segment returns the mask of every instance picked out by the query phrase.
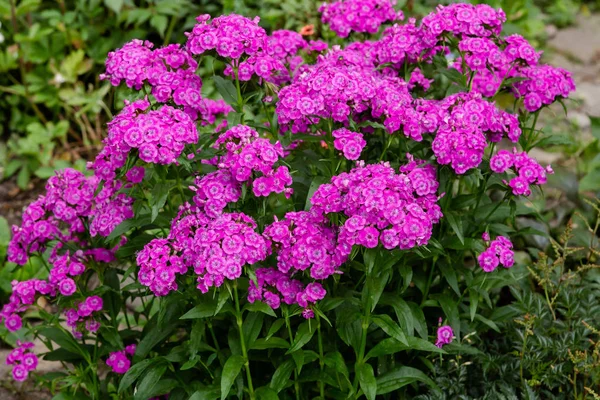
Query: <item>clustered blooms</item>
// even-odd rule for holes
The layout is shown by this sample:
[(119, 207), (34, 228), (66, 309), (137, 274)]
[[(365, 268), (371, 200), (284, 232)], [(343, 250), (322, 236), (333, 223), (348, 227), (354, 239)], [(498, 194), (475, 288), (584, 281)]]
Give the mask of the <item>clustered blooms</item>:
[(190, 33), (185, 33), (188, 37), (187, 42), (187, 48), (193, 55), (199, 55), (209, 51), (214, 51), (221, 57), (233, 59), (240, 59), (244, 54), (251, 56), (256, 54), (265, 47), (267, 35), (264, 29), (258, 25), (259, 20), (258, 16), (252, 20), (242, 16), (234, 14), (226, 15), (211, 19), (210, 15), (206, 14), (197, 17), (196, 20), (198, 22)]
[[(485, 272), (492, 272), (500, 265), (506, 268), (512, 267), (514, 263), (514, 253), (512, 249), (513, 245), (509, 239), (503, 236), (499, 236), (490, 243), (488, 248), (478, 256), (478, 261), (480, 265)], [(482, 236), (485, 241), (489, 241), (489, 234), (485, 233)]]
[(435, 345), (440, 348), (444, 345), (448, 344), (452, 341), (454, 337), (454, 333), (452, 329), (449, 325), (445, 325), (440, 327), (439, 327), (437, 331), (437, 339)]
[(185, 204), (181, 208), (177, 218), (173, 222), (168, 239), (154, 239), (138, 253), (137, 262), (140, 267), (138, 278), (143, 285), (147, 286), (158, 296), (163, 296), (177, 288), (176, 274), (183, 274), (191, 267), (197, 276), (198, 287), (204, 294), (212, 287), (220, 287), (226, 279), (233, 280), (241, 276), (243, 266), (250, 265), (263, 260), (267, 257), (269, 249), (264, 238), (256, 232), (257, 225), (253, 219), (242, 213), (224, 213), (214, 218), (208, 217), (200, 208)]
[[(280, 143), (273, 144), (267, 139), (259, 137), (258, 132), (248, 126), (238, 125), (221, 134), (215, 143), (215, 147), (225, 151), (224, 155), (212, 160), (220, 170), (228, 170), (238, 183), (252, 183), (253, 192), (257, 197), (266, 196), (272, 193), (284, 193), (288, 199), (292, 192), (291, 186), (292, 180), (288, 167), (284, 166), (274, 167), (278, 160), (284, 157), (283, 149)], [(216, 196), (208, 194), (208, 199)], [(216, 187), (212, 186), (213, 191), (218, 191)]]
[(66, 322), (67, 326), (71, 328), (73, 335), (77, 338), (82, 338), (84, 330), (93, 333), (97, 332), (101, 324), (96, 317), (95, 313), (99, 313), (103, 307), (103, 301), (101, 297), (97, 296), (91, 296), (84, 299), (83, 301), (76, 303), (75, 308), (67, 309), (65, 312)]
[[(277, 94), (276, 113), (282, 132), (325, 135), (318, 125), (322, 120), (344, 127), (332, 131), (333, 147), (350, 160), (358, 160), (367, 143), (363, 134), (382, 123), (389, 134), (399, 133), (415, 141), (431, 140), (435, 159), (418, 161), (407, 153), (408, 163), (396, 171), (388, 162), (368, 165), (363, 161), (317, 188), (311, 199), (311, 210), (284, 214), (259, 233), (257, 224), (248, 214), (226, 211), (251, 187), (256, 198), (276, 193), (291, 197), (292, 176), (282, 160), (300, 144), (296, 139), (285, 150), (279, 142), (272, 143), (247, 126), (234, 126), (220, 134), (214, 145), (217, 156), (204, 162), (217, 170), (195, 178), (193, 204), (182, 204), (167, 236), (153, 239), (137, 255), (138, 281), (160, 297), (178, 289), (178, 277), (193, 269), (201, 293), (241, 276), (245, 267), (264, 261), (273, 253), (274, 267), (259, 267), (249, 285), (248, 302), (263, 301), (275, 310), (283, 303), (301, 307), (304, 318), (314, 317), (314, 304), (327, 295), (321, 281), (340, 273), (354, 246), (408, 249), (429, 243), (434, 225), (443, 217), (438, 201), (435, 163), (450, 166), (459, 175), (480, 164), (489, 142), (498, 142), (505, 136), (516, 143), (521, 135), (518, 119), (484, 98), (494, 96), (509, 79), (513, 94), (522, 99), (525, 110), (531, 112), (569, 95), (575, 88), (569, 72), (539, 63), (540, 54), (520, 35), (500, 37), (505, 14), (488, 6), (458, 3), (439, 7), (419, 24), (413, 19), (386, 28), (378, 40), (352, 43), (343, 48), (320, 41), (306, 42), (300, 34), (283, 29), (269, 35), (253, 20), (234, 14), (219, 17), (199, 16), (185, 46), (170, 45), (154, 50), (151, 43), (135, 39), (107, 56), (105, 79), (137, 89), (150, 88), (152, 96), (128, 103), (109, 125), (103, 149), (88, 167), (95, 173), (91, 178), (70, 168), (47, 180), (46, 193), (24, 210), (22, 227), (14, 227), (7, 259), (23, 266), (31, 256), (48, 251), (49, 278), (12, 282), (13, 293), (0, 312), (0, 319), (11, 333), (22, 328), (22, 314), (41, 296), (62, 297), (73, 307), (65, 310), (66, 321), (76, 339), (100, 329), (103, 298), (76, 294), (88, 262), (110, 263), (125, 238), (113, 249), (91, 248), (93, 236), (109, 237), (117, 225), (133, 216), (133, 200), (126, 193), (144, 180), (146, 168), (135, 163), (176, 164), (182, 155), (194, 160), (197, 152), (183, 153), (199, 141), (197, 125), (211, 125), (234, 109), (223, 100), (202, 99), (196, 56), (208, 53), (226, 59), (225, 75), (245, 81), (257, 76), (259, 84), (269, 83), (269, 94), (263, 101), (269, 104)], [(394, 11), (395, 0), (339, 0), (322, 5), (322, 21), (343, 38), (353, 32), (376, 33), (384, 22), (402, 20), (402, 13)], [(545, 169), (525, 153), (500, 151), (490, 159), (490, 170), (501, 174), (512, 168), (517, 175), (508, 183), (514, 195), (529, 195), (531, 185), (544, 184), (551, 167)], [(448, 55), (456, 42), (460, 56), (448, 63), (467, 79), (464, 85), (449, 88), (464, 91), (439, 100), (419, 98), (420, 90), (428, 91), (434, 79), (415, 66), (431, 63), (435, 55)], [(477, 259), (484, 271), (491, 272), (500, 264), (509, 269), (515, 261), (510, 239), (499, 235)], [(20, 344), (8, 357), (16, 380), (24, 380), (38, 363), (29, 343)], [(129, 369), (136, 345), (111, 353), (106, 363), (120, 375)], [(436, 346), (441, 347), (454, 339), (451, 326), (438, 328)], [(301, 51), (318, 60), (313, 65), (304, 64)], [(373, 123), (357, 132), (347, 129), (366, 121)], [(228, 121), (221, 121), (215, 132), (225, 131)]]
[(336, 231), (325, 217), (315, 212), (300, 211), (287, 213), (282, 221), (277, 220), (265, 228), (264, 235), (274, 244), (277, 261), (277, 269), (282, 273), (291, 275), (301, 271), (308, 271), (311, 278), (319, 280), (323, 280), (334, 274), (347, 259), (348, 255), (337, 248), (337, 236)]
[(499, 142), (505, 133), (511, 141), (517, 142), (521, 134), (518, 120), (516, 116), (500, 110), (494, 104), (481, 99), (481, 95), (460, 93), (448, 97), (440, 102), (439, 106), (443, 111), (445, 115), (432, 144), (432, 148), (439, 164), (450, 164), (457, 174), (462, 174), (472, 168), (476, 167), (481, 163), (487, 143), (486, 138), (493, 142)]
[(136, 348), (136, 344), (132, 344), (127, 346), (122, 350), (110, 353), (109, 357), (106, 361), (106, 364), (112, 368), (113, 372), (120, 374), (125, 374), (129, 369), (131, 365), (131, 360), (128, 358), (131, 357), (135, 354)]
[(334, 139), (334, 145), (335, 149), (342, 151), (345, 158), (349, 160), (357, 160), (366, 144), (362, 134), (358, 132), (354, 132), (345, 128), (341, 128), (331, 132)]
[(6, 364), (13, 366), (12, 375), (15, 380), (21, 382), (26, 380), (30, 372), (36, 370), (38, 363), (38, 358), (32, 351), (34, 344), (31, 342), (25, 342), (17, 341), (17, 345), (18, 347), (12, 350), (7, 357)]
[(326, 291), (319, 282), (312, 282), (305, 286), (301, 281), (290, 278), (290, 275), (275, 269), (267, 268), (258, 268), (256, 271), (257, 283), (250, 281), (250, 285), (248, 291), (248, 302), (253, 303), (256, 301), (263, 301), (272, 308), (276, 309), (280, 307), (282, 301), (289, 305), (296, 304), (304, 309), (302, 315), (307, 319), (314, 317), (314, 312), (309, 306), (326, 297)]
[(127, 105), (108, 125), (108, 135), (103, 141), (104, 147), (90, 166), (99, 178), (110, 182), (115, 178), (117, 170), (125, 165), (128, 155), (134, 149), (138, 149), (137, 153), (140, 159), (145, 162), (165, 165), (175, 163), (187, 144), (198, 143), (198, 133), (193, 120), (188, 114), (176, 108), (165, 105), (156, 110), (148, 110), (151, 104), (146, 100), (139, 100)]
[(326, 214), (341, 213), (348, 218), (340, 229), (338, 240), (338, 250), (343, 255), (349, 255), (353, 245), (359, 245), (368, 248), (375, 248), (380, 242), (388, 251), (395, 248), (406, 249), (426, 244), (431, 236), (434, 223), (438, 222), (442, 216), (440, 208), (436, 203), (437, 199), (436, 195), (438, 184), (434, 167), (430, 165), (420, 166), (414, 161), (401, 169), (401, 173), (397, 174), (387, 163), (365, 165), (362, 161), (351, 171), (333, 177), (330, 184), (321, 185), (310, 199), (314, 207)]
[(528, 79), (514, 83), (515, 92), (518, 97), (523, 97), (524, 106), (527, 111), (534, 112), (538, 110), (545, 105), (549, 105), (561, 97), (564, 98), (568, 97), (571, 92), (575, 90), (575, 85), (571, 73), (561, 68), (553, 67), (549, 65), (542, 65), (537, 67), (525, 69), (521, 72), (520, 76)]
[(388, 21), (400, 20), (403, 19), (403, 12), (394, 10), (395, 0), (338, 0), (331, 3), (323, 3), (319, 10), (322, 14), (321, 19), (324, 24), (329, 24), (330, 28), (339, 36), (343, 38), (348, 37), (351, 31), (362, 33), (366, 32), (372, 34), (377, 33), (380, 25)]
[(23, 221), (20, 227), (12, 226), (13, 235), (8, 247), (8, 260), (23, 266), (27, 261), (30, 254), (42, 253), (45, 249), (48, 242), (56, 240), (64, 242), (72, 240), (85, 231), (84, 218), (88, 220), (91, 235), (108, 236), (113, 229), (124, 220), (133, 216), (132, 199), (123, 193), (117, 193), (122, 185), (120, 181), (114, 181), (103, 186), (99, 192), (95, 194), (99, 186), (99, 179), (92, 177), (88, 178), (81, 172), (69, 168), (58, 172), (46, 182), (46, 196), (41, 196), (27, 207), (23, 214)]
[(499, 35), (502, 30), (502, 25), (506, 20), (506, 16), (503, 10), (499, 9), (496, 10), (485, 4), (474, 5), (461, 3), (457, 3), (447, 6), (439, 5), (434, 13), (432, 13), (423, 18), (422, 22), (423, 28), (440, 38), (444, 33), (450, 33), (458, 37), (467, 36), (472, 36), (489, 37), (493, 35)]
[(497, 173), (504, 173), (512, 167), (516, 173), (516, 176), (510, 180), (509, 184), (514, 195), (523, 195), (527, 196), (531, 194), (530, 185), (541, 185), (547, 182), (547, 174), (551, 174), (554, 172), (549, 164), (545, 169), (536, 160), (528, 156), (526, 152), (519, 152), (514, 147), (512, 152), (505, 150), (498, 151), (490, 160), (490, 166), (491, 170)]

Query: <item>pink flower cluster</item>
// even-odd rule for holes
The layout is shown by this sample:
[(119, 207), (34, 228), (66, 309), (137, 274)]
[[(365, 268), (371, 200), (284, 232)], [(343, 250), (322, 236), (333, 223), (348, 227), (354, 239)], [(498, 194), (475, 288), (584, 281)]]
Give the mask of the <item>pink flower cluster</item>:
[(198, 143), (198, 135), (196, 126), (188, 114), (178, 109), (166, 105), (156, 110), (148, 110), (151, 104), (146, 100), (139, 100), (126, 106), (109, 124), (108, 135), (103, 141), (104, 147), (91, 166), (97, 176), (104, 180), (109, 181), (115, 179), (116, 171), (124, 166), (128, 156), (135, 148), (140, 159), (146, 163), (167, 164), (173, 164), (183, 151), (186, 144)]
[(277, 220), (265, 228), (263, 235), (273, 243), (277, 260), (277, 268), (280, 272), (291, 276), (302, 271), (308, 271), (311, 279), (323, 280), (334, 274), (347, 259), (348, 255), (337, 248), (337, 232), (331, 225), (326, 217), (315, 212), (300, 211), (287, 213), (282, 221)]
[(197, 23), (191, 33), (185, 33), (188, 37), (187, 42), (187, 48), (192, 54), (197, 55), (202, 54), (208, 51), (215, 51), (220, 56), (224, 58), (239, 59), (245, 54), (251, 56), (256, 54), (265, 47), (267, 34), (264, 29), (258, 25), (259, 19), (258, 16), (252, 20), (242, 16), (234, 14), (226, 15), (215, 18), (211, 21), (210, 15), (205, 14), (196, 17)]
[(36, 370), (38, 363), (38, 358), (32, 351), (34, 344), (31, 342), (25, 342), (17, 341), (17, 345), (18, 347), (12, 350), (7, 357), (6, 364), (13, 366), (12, 373), (14, 380), (21, 382), (26, 380), (30, 372)]
[[(499, 236), (490, 243), (488, 248), (478, 256), (478, 261), (480, 265), (485, 272), (492, 272), (500, 265), (506, 268), (511, 268), (514, 264), (514, 253), (512, 249), (513, 245), (509, 239), (503, 236)], [(489, 235), (487, 234), (483, 235), (484, 240), (489, 241)]]
[(213, 218), (207, 216), (200, 208), (187, 205), (182, 206), (179, 215), (173, 222), (168, 239), (155, 239), (148, 244), (138, 253), (137, 260), (140, 270), (138, 278), (142, 284), (149, 287), (158, 296), (165, 295), (178, 287), (175, 281), (176, 274), (184, 274), (190, 266), (198, 276), (198, 288), (205, 294), (211, 286), (220, 287), (225, 279), (233, 280), (240, 277), (243, 265), (250, 265), (265, 259), (270, 251), (264, 237), (256, 232), (256, 224), (253, 219), (242, 213), (225, 213)]
[(428, 59), (433, 54), (432, 52), (437, 42), (437, 38), (424, 29), (416, 26), (416, 21), (411, 18), (406, 24), (393, 26), (385, 29), (380, 39), (374, 43), (375, 56), (378, 64), (392, 64), (398, 69), (405, 61), (410, 62), (416, 62), (422, 59)]
[(20, 282), (18, 281), (12, 281), (12, 293), (7, 304), (5, 304), (0, 312), (0, 321), (4, 320), (4, 324), (8, 331), (13, 332), (18, 331), (22, 326), (22, 320), (19, 314), (25, 312), (29, 306), (35, 303), (36, 295), (50, 295), (54, 296), (56, 293), (56, 286), (49, 285), (47, 281), (35, 279)]
[(324, 24), (329, 24), (330, 28), (339, 36), (343, 38), (347, 37), (351, 32), (368, 33), (373, 34), (377, 33), (380, 25), (388, 21), (403, 20), (403, 12), (394, 10), (395, 0), (338, 0), (331, 3), (325, 3), (318, 9), (322, 13), (321, 20)]
[(90, 296), (75, 305), (75, 308), (67, 309), (65, 312), (67, 326), (71, 328), (73, 334), (77, 339), (82, 338), (83, 332), (87, 331), (91, 333), (97, 332), (101, 324), (97, 319), (94, 319), (95, 313), (99, 313), (103, 307), (103, 301), (101, 297), (97, 296)]
[(436, 193), (438, 185), (434, 166), (420, 166), (414, 161), (402, 168), (399, 175), (386, 163), (366, 165), (361, 162), (351, 171), (333, 177), (331, 183), (321, 185), (311, 199), (314, 208), (326, 214), (333, 213), (342, 213), (347, 218), (340, 230), (338, 241), (338, 250), (341, 255), (349, 255), (354, 244), (369, 248), (375, 248), (381, 243), (388, 251), (395, 248), (406, 249), (427, 244), (432, 232), (433, 226), (443, 216), (437, 203)]
[(431, 13), (422, 19), (422, 27), (436, 36), (440, 37), (445, 33), (450, 33), (458, 37), (469, 36), (490, 37), (501, 33), (503, 23), (506, 21), (506, 16), (503, 10), (499, 9), (495, 10), (487, 4), (482, 4), (474, 5), (462, 3), (456, 3), (446, 6), (439, 5), (435, 12)]
[(241, 184), (232, 174), (230, 170), (226, 169), (219, 169), (195, 179), (195, 185), (189, 188), (196, 193), (192, 201), (205, 212), (209, 217), (215, 217), (222, 213), (228, 203), (233, 203), (238, 201), (242, 194)]
[(342, 151), (345, 158), (349, 160), (358, 160), (363, 149), (366, 145), (366, 141), (361, 133), (351, 131), (345, 128), (341, 128), (331, 132), (334, 139), (334, 145), (335, 149)]
[(524, 106), (527, 111), (534, 112), (538, 110), (542, 107), (550, 104), (560, 98), (565, 98), (576, 89), (571, 73), (561, 68), (553, 67), (549, 65), (541, 65), (536, 67), (526, 68), (520, 71), (520, 76), (528, 79), (514, 84), (515, 92), (518, 97), (523, 97)]
[(120, 374), (125, 374), (129, 369), (131, 365), (130, 357), (134, 356), (136, 349), (136, 344), (132, 344), (125, 347), (125, 350), (116, 351), (111, 353), (105, 363), (112, 368), (113, 372)]
[(450, 164), (457, 174), (462, 174), (472, 168), (476, 167), (481, 163), (487, 143), (486, 137), (493, 142), (499, 142), (505, 133), (511, 141), (517, 142), (521, 133), (518, 120), (516, 116), (500, 110), (493, 104), (481, 99), (481, 95), (474, 93), (460, 93), (450, 96), (438, 103), (441, 123), (432, 145), (433, 150), (439, 164)]
[(183, 263), (181, 257), (177, 256), (174, 251), (169, 240), (156, 238), (149, 242), (137, 255), (137, 263), (140, 267), (138, 274), (138, 281), (143, 285), (149, 287), (152, 292), (157, 296), (165, 296), (178, 288), (176, 281), (176, 274), (183, 274), (187, 271), (187, 267)]
[[(351, 114), (361, 113), (369, 108), (371, 100), (376, 95), (375, 84), (375, 79), (372, 71), (361, 66), (353, 64), (353, 61), (365, 63), (359, 53), (349, 51), (345, 52), (333, 52), (316, 64), (300, 72), (296, 75), (292, 84), (281, 89), (276, 109), (281, 125), (291, 124), (292, 133), (306, 132), (309, 126), (316, 124), (323, 118), (330, 118), (338, 122), (344, 122), (348, 120)], [(355, 54), (355, 59), (343, 56)]]
[(437, 333), (437, 340), (435, 344), (437, 347), (442, 348), (444, 344), (445, 345), (448, 344), (452, 341), (454, 337), (454, 333), (452, 329), (449, 325), (445, 325), (438, 328)]
[[(279, 159), (284, 157), (283, 149), (280, 143), (272, 144), (268, 139), (260, 138), (257, 132), (248, 126), (238, 125), (221, 134), (215, 143), (215, 147), (225, 151), (224, 155), (213, 160), (219, 168), (228, 170), (238, 183), (252, 183), (253, 192), (257, 197), (266, 196), (272, 193), (284, 193), (288, 199), (292, 192), (291, 186), (292, 179), (287, 166), (275, 166)], [(213, 191), (218, 189), (213, 186)]]
[(256, 301), (263, 301), (272, 308), (276, 309), (280, 307), (282, 301), (287, 305), (296, 304), (304, 309), (303, 316), (308, 319), (314, 317), (314, 312), (310, 309), (310, 305), (315, 303), (325, 297), (326, 291), (320, 283), (314, 282), (310, 283), (306, 286), (298, 280), (290, 278), (290, 275), (275, 269), (267, 268), (260, 268), (256, 270), (257, 284), (251, 280), (248, 292), (248, 302), (253, 303)]
[(202, 81), (195, 73), (198, 65), (189, 52), (182, 48), (177, 44), (172, 44), (155, 50), (151, 50), (153, 46), (149, 41), (134, 40), (125, 44), (122, 48), (108, 54), (106, 64), (106, 73), (100, 75), (100, 79), (109, 79), (114, 86), (118, 86), (123, 81), (130, 87), (140, 90), (145, 83), (149, 84), (152, 89), (152, 94), (158, 102), (165, 103), (172, 101), (191, 113), (195, 113), (201, 101), (201, 93)]
[(547, 174), (552, 174), (553, 170), (549, 165), (545, 168), (540, 165), (536, 160), (530, 157), (524, 152), (519, 152), (514, 147), (512, 152), (505, 150), (500, 150), (490, 160), (490, 166), (491, 170), (497, 173), (503, 173), (512, 168), (516, 173), (516, 177), (512, 178), (509, 184), (514, 195), (523, 195), (527, 196), (531, 194), (530, 185), (541, 185), (547, 182)]
[(13, 235), (8, 247), (8, 260), (23, 266), (27, 262), (29, 255), (43, 252), (47, 243), (54, 240), (69, 241), (85, 232), (84, 219), (90, 224), (90, 233), (94, 236), (98, 235), (107, 236), (119, 223), (132, 216), (132, 199), (125, 194), (116, 194), (121, 187), (121, 182), (117, 181), (105, 185), (99, 193), (95, 195), (99, 182), (96, 177), (87, 178), (84, 174), (73, 169), (58, 170), (57, 173), (46, 182), (46, 196), (41, 196), (27, 207), (23, 214), (23, 219), (20, 227), (12, 226)]

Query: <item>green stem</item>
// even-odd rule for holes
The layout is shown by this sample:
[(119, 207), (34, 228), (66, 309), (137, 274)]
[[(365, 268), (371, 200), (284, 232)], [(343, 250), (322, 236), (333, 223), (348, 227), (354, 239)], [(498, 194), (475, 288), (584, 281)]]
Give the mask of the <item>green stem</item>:
[(238, 68), (237, 65), (234, 69), (235, 75), (235, 79), (237, 95), (238, 110), (237, 110), (240, 114), (240, 124), (244, 124), (243, 100), (239, 78)]
[(433, 258), (426, 287), (423, 296), (421, 304), (421, 308), (427, 299), (432, 281), (433, 281), (433, 274), (437, 260), (437, 256)]
[(249, 360), (244, 336), (243, 327), (242, 313), (240, 310), (239, 299), (237, 287), (237, 281), (235, 281), (233, 287), (234, 285), (234, 296), (236, 315), (236, 320), (238, 327), (239, 332), (241, 349), (244, 360), (244, 366), (246, 373), (247, 380), (250, 399), (253, 400), (255, 399), (254, 390), (249, 365)]
[(387, 151), (390, 146), (393, 139), (393, 138), (392, 134), (389, 134), (383, 151), (378, 160), (378, 162), (381, 162), (383, 159)]
[[(366, 296), (364, 307), (364, 312), (361, 327), (362, 325), (361, 341), (359, 350), (357, 355), (357, 359), (355, 367), (355, 373), (353, 385), (354, 393), (354, 398), (357, 399), (358, 397), (358, 368), (364, 364), (365, 360), (366, 345), (368, 333), (368, 329), (370, 325), (371, 321), (371, 296)], [(366, 270), (365, 275), (365, 285), (368, 277), (368, 273)], [(362, 290), (365, 290), (364, 286)]]
[[(295, 365), (294, 370), (294, 382), (295, 394), (296, 400), (300, 400), (300, 389), (298, 381), (298, 376), (299, 376), (297, 368)], [(283, 312), (284, 316), (286, 325), (288, 332), (290, 343), (292, 342), (293, 338), (293, 336), (290, 323), (289, 322), (289, 316), (286, 308), (284, 314)]]
[(163, 45), (165, 46), (169, 44), (175, 26), (179, 18), (175, 15), (172, 16), (172, 17), (166, 33), (165, 36), (164, 43)]
[[(318, 341), (319, 353), (319, 362), (321, 373), (323, 375), (324, 361), (323, 346), (321, 328), (321, 321), (318, 313), (316, 314), (317, 326)], [(319, 388), (320, 396), (323, 400), (325, 398), (324, 391), (324, 384), (323, 380), (319, 380)]]

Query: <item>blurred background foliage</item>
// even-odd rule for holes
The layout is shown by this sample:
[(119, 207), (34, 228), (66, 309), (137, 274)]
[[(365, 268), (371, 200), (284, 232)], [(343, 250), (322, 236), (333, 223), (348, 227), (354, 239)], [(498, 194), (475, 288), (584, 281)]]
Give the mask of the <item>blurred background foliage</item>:
[[(281, 29), (300, 30), (303, 26), (313, 24), (317, 33), (330, 34), (320, 26), (318, 10), (321, 0), (55, 0), (0, 0), (0, 190), (0, 302), (8, 296), (11, 281), (43, 276), (46, 272), (41, 265), (31, 264), (19, 269), (4, 260), (10, 235), (9, 224), (18, 223), (18, 217), (5, 215), (6, 209), (20, 207), (38, 195), (45, 179), (57, 169), (72, 166), (84, 171), (86, 161), (93, 157), (103, 137), (106, 123), (129, 93), (126, 89), (116, 89), (98, 79), (107, 53), (134, 38), (149, 40), (157, 46), (184, 41), (184, 32), (193, 26), (195, 16), (204, 13), (215, 15), (233, 13), (261, 17), (261, 25), (268, 30)], [(596, 267), (600, 247), (598, 243), (599, 203), (591, 201), (600, 192), (600, 118), (588, 118), (591, 124), (583, 135), (581, 123), (567, 119), (560, 107), (545, 118), (546, 149), (553, 160), (556, 172), (543, 192), (521, 204), (532, 212), (517, 221), (520, 226), (534, 228), (541, 235), (524, 235), (516, 242), (519, 249), (517, 266), (511, 270), (512, 280), (486, 284), (493, 289), (484, 300), (488, 309), (487, 330), (474, 332), (461, 339), (446, 358), (429, 366), (449, 399), (600, 398), (600, 274)], [(507, 15), (505, 33), (520, 33), (541, 49), (553, 31), (573, 25), (579, 15), (589, 15), (600, 8), (600, 1), (558, 0), (491, 0), (484, 3), (504, 9)], [(422, 16), (441, 2), (428, 0), (398, 0), (398, 6), (409, 16)], [(459, 311), (468, 321), (470, 304), (465, 299)], [(4, 331), (0, 330), (0, 337), (11, 341)]]

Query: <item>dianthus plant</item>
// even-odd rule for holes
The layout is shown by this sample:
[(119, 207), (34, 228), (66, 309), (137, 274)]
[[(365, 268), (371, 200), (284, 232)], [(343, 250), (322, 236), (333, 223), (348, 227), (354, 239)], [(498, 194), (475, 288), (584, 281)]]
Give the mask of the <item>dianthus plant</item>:
[[(282, 29), (267, 34), (258, 20), (238, 15), (199, 16), (185, 43), (158, 47), (137, 39), (108, 54), (104, 79), (129, 91), (129, 99), (108, 125), (103, 147), (85, 172), (61, 170), (46, 183), (46, 192), (24, 210), (22, 225), (13, 227), (8, 257), (21, 266), (37, 259), (48, 268), (45, 277), (13, 283), (13, 294), (0, 312), (0, 320), (20, 344), (8, 361), (18, 382), (36, 375), (37, 357), (64, 362), (64, 372), (40, 377), (40, 381), (67, 398), (142, 399), (166, 395), (169, 399), (264, 398), (373, 398), (395, 391), (394, 398), (438, 391), (432, 366), (466, 349), (465, 336), (479, 335), (496, 326), (490, 320), (500, 288), (513, 282), (513, 241), (527, 231), (517, 231), (515, 216), (530, 212), (523, 205), (553, 171), (527, 154), (544, 139), (535, 125), (540, 112), (575, 89), (569, 72), (541, 63), (540, 54), (521, 35), (502, 36), (504, 12), (485, 5), (456, 4), (439, 8), (419, 21), (405, 18), (392, 0), (339, 0), (320, 7), (328, 42)], [(30, 341), (34, 337), (48, 346), (48, 352), (34, 354)], [(509, 109), (498, 106), (498, 97), (512, 97)], [(208, 62), (214, 75), (200, 76), (199, 71)]]

